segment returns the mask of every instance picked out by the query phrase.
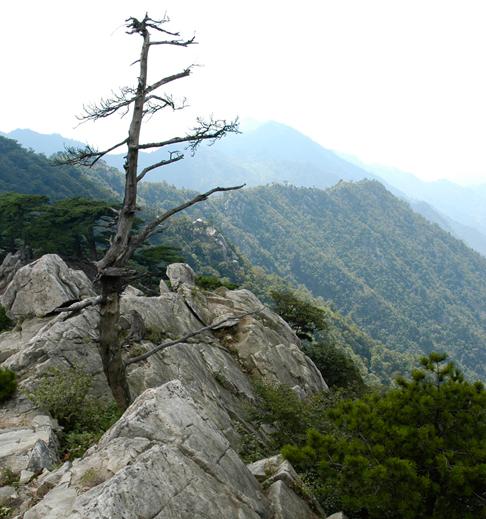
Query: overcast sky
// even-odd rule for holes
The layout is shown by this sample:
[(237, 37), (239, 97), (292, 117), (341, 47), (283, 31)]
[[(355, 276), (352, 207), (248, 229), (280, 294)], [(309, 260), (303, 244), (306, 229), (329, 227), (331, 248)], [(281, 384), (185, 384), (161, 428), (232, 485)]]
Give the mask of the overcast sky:
[(279, 121), (298, 129), (326, 147), (355, 155), (366, 161), (394, 166), (428, 180), (445, 178), (462, 183), (486, 183), (486, 29), (486, 2), (482, 0), (301, 0), (297, 2), (281, 0), (86, 0), (77, 3), (64, 0), (18, 0), (0, 3), (2, 26), (0, 33), (1, 62), (0, 101), (0, 130), (8, 132), (16, 128), (28, 128), (45, 133), (58, 133), (103, 147), (122, 140), (126, 133), (127, 119), (74, 126), (83, 104), (109, 94), (111, 89), (135, 82), (136, 68), (128, 65), (137, 58), (140, 38), (125, 35), (122, 22), (129, 16), (142, 17), (146, 9), (154, 19), (166, 11), (172, 20), (171, 28), (191, 37), (194, 31), (200, 44), (190, 49), (152, 48), (150, 74), (153, 80), (178, 71), (193, 63), (200, 64), (191, 77), (178, 82), (174, 93), (189, 98), (191, 110), (153, 119), (145, 131), (145, 137), (165, 136), (183, 132), (197, 114)]

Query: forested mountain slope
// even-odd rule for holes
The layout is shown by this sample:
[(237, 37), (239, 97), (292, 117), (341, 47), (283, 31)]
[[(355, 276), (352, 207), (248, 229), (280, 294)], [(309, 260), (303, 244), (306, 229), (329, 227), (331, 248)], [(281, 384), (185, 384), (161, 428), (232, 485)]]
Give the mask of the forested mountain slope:
[[(475, 250), (486, 256), (486, 186), (466, 187), (443, 181), (435, 182), (425, 182), (409, 174), (390, 168), (369, 165), (352, 156), (338, 154), (325, 148), (294, 129), (276, 122), (268, 122), (239, 135), (230, 136), (210, 147), (203, 146), (194, 157), (187, 155), (184, 161), (153, 172), (145, 179), (151, 182), (165, 181), (178, 187), (204, 191), (217, 185), (245, 183), (249, 186), (263, 185), (274, 182), (325, 189), (334, 185), (340, 180), (352, 181), (367, 178), (383, 181), (393, 194), (410, 201), (416, 211), (466, 243)], [(28, 130), (16, 130), (6, 135), (26, 147), (47, 155), (63, 150), (66, 145), (83, 146), (83, 144), (56, 134), (47, 135)], [(163, 149), (153, 153), (140, 153), (139, 166), (143, 167), (166, 158), (167, 150)], [(108, 165), (123, 171), (124, 153), (104, 156)]]
[[(312, 295), (303, 287), (274, 275), (270, 275), (260, 268), (255, 268), (245, 256), (236, 251), (232, 243), (218, 231), (218, 222), (207, 223), (210, 209), (207, 202), (182, 217), (174, 221), (155, 237), (153, 244), (161, 243), (175, 247), (182, 260), (186, 261), (200, 274), (222, 276), (239, 285), (250, 288), (266, 302), (271, 303), (270, 292), (275, 289), (283, 290), (297, 289), (302, 297), (312, 301)], [(3, 151), (0, 172), (0, 198), (2, 192), (16, 192), (47, 196), (53, 201), (69, 197), (83, 196), (110, 199), (119, 197), (122, 187), (122, 175), (102, 163), (94, 171), (76, 168), (60, 168), (44, 157), (22, 148), (14, 141), (0, 138), (0, 145)], [(411, 364), (412, 357), (393, 352), (358, 328), (352, 320), (344, 317), (321, 300), (314, 300), (313, 304), (324, 306), (329, 327), (322, 333), (322, 340), (343, 350), (352, 356), (366, 378), (371, 381), (389, 382), (394, 373), (406, 370)], [(140, 185), (140, 204), (144, 209), (141, 214), (149, 218), (155, 215), (160, 208), (170, 208), (193, 196), (193, 192), (177, 189), (164, 183)], [(64, 255), (67, 251), (64, 245), (59, 250), (42, 240), (43, 246), (49, 246), (47, 251)], [(64, 228), (56, 227), (56, 242), (64, 243), (70, 236), (61, 236)], [(8, 224), (5, 219), (0, 224), (0, 237)], [(2, 251), (0, 246), (0, 261), (2, 258)]]
[(0, 136), (0, 192), (13, 192), (31, 194), (46, 195), (53, 199), (70, 197), (111, 198), (116, 197), (116, 185), (120, 186), (119, 180), (120, 174), (102, 164), (91, 170), (68, 166), (57, 166), (43, 155), (25, 149), (13, 140), (5, 138)]
[(214, 218), (226, 236), (240, 247), (253, 263), (308, 287), (314, 294), (333, 302), (338, 310), (349, 317), (374, 338), (399, 351), (447, 351), (472, 373), (486, 378), (486, 260), (459, 241), (413, 212), (407, 204), (393, 196), (376, 181), (361, 181), (356, 183), (341, 183), (326, 191), (275, 185), (238, 192), (213, 203)]

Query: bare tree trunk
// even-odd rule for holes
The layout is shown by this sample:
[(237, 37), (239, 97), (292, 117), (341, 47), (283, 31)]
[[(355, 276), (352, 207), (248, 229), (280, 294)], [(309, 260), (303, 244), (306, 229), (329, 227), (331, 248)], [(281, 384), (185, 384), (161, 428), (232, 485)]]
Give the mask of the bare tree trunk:
[(122, 356), (119, 334), (120, 302), (120, 279), (115, 277), (104, 276), (101, 278), (102, 296), (102, 302), (100, 306), (100, 319), (99, 332), (100, 334), (98, 348), (101, 358), (104, 372), (116, 403), (121, 410), (125, 410), (131, 403), (131, 397), (126, 375), (126, 368)]
[[(185, 143), (193, 153), (202, 141), (214, 142), (228, 133), (238, 131), (237, 121), (229, 123), (211, 119), (208, 123), (198, 118), (198, 126), (185, 136), (154, 143), (140, 144), (140, 134), (144, 116), (153, 114), (166, 107), (177, 109), (172, 97), (156, 95), (155, 91), (167, 83), (189, 76), (192, 66), (179, 73), (165, 77), (147, 87), (148, 56), (151, 45), (166, 45), (186, 47), (195, 43), (194, 37), (188, 40), (179, 38), (179, 33), (167, 31), (162, 26), (170, 20), (166, 17), (159, 21), (151, 19), (148, 14), (140, 21), (132, 17), (126, 20), (127, 34), (137, 34), (144, 37), (139, 60), (139, 74), (136, 88), (124, 88), (111, 99), (102, 100), (100, 104), (87, 107), (81, 120), (96, 120), (112, 115), (120, 110), (133, 110), (127, 138), (100, 153), (89, 146), (83, 149), (68, 148), (64, 164), (79, 164), (92, 166), (106, 154), (125, 144), (128, 148), (124, 166), (125, 172), (125, 186), (123, 203), (118, 215), (116, 230), (110, 241), (110, 245), (104, 256), (95, 262), (101, 287), (99, 352), (108, 383), (119, 408), (124, 411), (131, 402), (119, 334), (120, 293), (129, 276), (129, 271), (125, 266), (136, 249), (153, 234), (157, 226), (184, 209), (206, 199), (213, 193), (237, 189), (244, 187), (215, 188), (160, 215), (155, 221), (150, 223), (137, 235), (133, 235), (133, 226), (137, 209), (137, 184), (148, 172), (180, 160), (185, 156), (180, 152), (169, 152), (169, 158), (155, 163), (138, 172), (138, 160), (139, 150), (157, 148)], [(169, 38), (161, 41), (151, 41), (150, 30)]]

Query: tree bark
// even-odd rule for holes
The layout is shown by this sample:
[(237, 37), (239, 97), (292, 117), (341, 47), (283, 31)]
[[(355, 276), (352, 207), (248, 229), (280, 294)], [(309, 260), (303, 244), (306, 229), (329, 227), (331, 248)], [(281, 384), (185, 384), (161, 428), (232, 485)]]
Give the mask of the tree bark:
[(131, 397), (126, 375), (126, 368), (122, 356), (119, 334), (120, 304), (120, 279), (115, 277), (101, 276), (102, 301), (100, 308), (100, 319), (99, 332), (100, 334), (98, 348), (102, 363), (104, 372), (116, 403), (121, 410), (125, 410), (131, 403)]

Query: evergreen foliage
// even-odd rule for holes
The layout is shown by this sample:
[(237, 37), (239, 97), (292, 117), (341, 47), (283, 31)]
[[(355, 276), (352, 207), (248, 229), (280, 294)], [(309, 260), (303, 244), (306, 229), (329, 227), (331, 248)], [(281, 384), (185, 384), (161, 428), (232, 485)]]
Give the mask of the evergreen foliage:
[(208, 275), (200, 275), (196, 277), (196, 285), (203, 289), (208, 290), (214, 290), (220, 287), (224, 287), (232, 290), (238, 288), (238, 284), (232, 283), (228, 280), (224, 278), (220, 278), (216, 276)]
[(310, 429), (304, 446), (288, 445), (283, 450), (284, 455), (302, 471), (313, 485), (316, 494), (328, 511), (344, 509), (351, 518), (426, 519), (471, 519), (484, 516), (486, 500), (486, 392), (482, 383), (468, 383), (452, 362), (445, 363), (446, 355), (433, 353), (421, 359), (421, 368), (414, 370), (410, 379), (400, 378), (397, 387), (382, 395), (375, 393), (356, 400), (343, 400), (326, 413), (331, 425), (327, 431)]
[(303, 299), (299, 298), (294, 292), (288, 290), (282, 291), (273, 290), (271, 294), (274, 304), (273, 309), (278, 314), (293, 328), (299, 338), (308, 340), (312, 340), (314, 334), (319, 331), (325, 329), (327, 325), (326, 323), (324, 310)]
[(363, 390), (365, 385), (360, 371), (357, 365), (351, 357), (345, 351), (334, 344), (329, 344), (321, 342), (308, 342), (303, 345), (303, 352), (310, 357), (323, 376), (329, 387), (338, 388), (354, 389), (359, 392)]
[(8, 330), (13, 326), (13, 322), (11, 320), (6, 314), (5, 308), (1, 305), (0, 306), (0, 333), (4, 331)]
[[(101, 180), (95, 171), (69, 166), (57, 166), (42, 154), (37, 154), (20, 146), (17, 142), (0, 136), (0, 193), (13, 191), (18, 193), (42, 195), (55, 200), (68, 197), (89, 197), (101, 199), (115, 197), (115, 192), (108, 183)], [(115, 174), (105, 167), (109, 176)], [(116, 183), (116, 178), (111, 178), (112, 184)], [(98, 171), (104, 167), (100, 165)]]
[(16, 374), (11, 369), (5, 368), (0, 367), (0, 403), (4, 402), (13, 396), (17, 388)]

